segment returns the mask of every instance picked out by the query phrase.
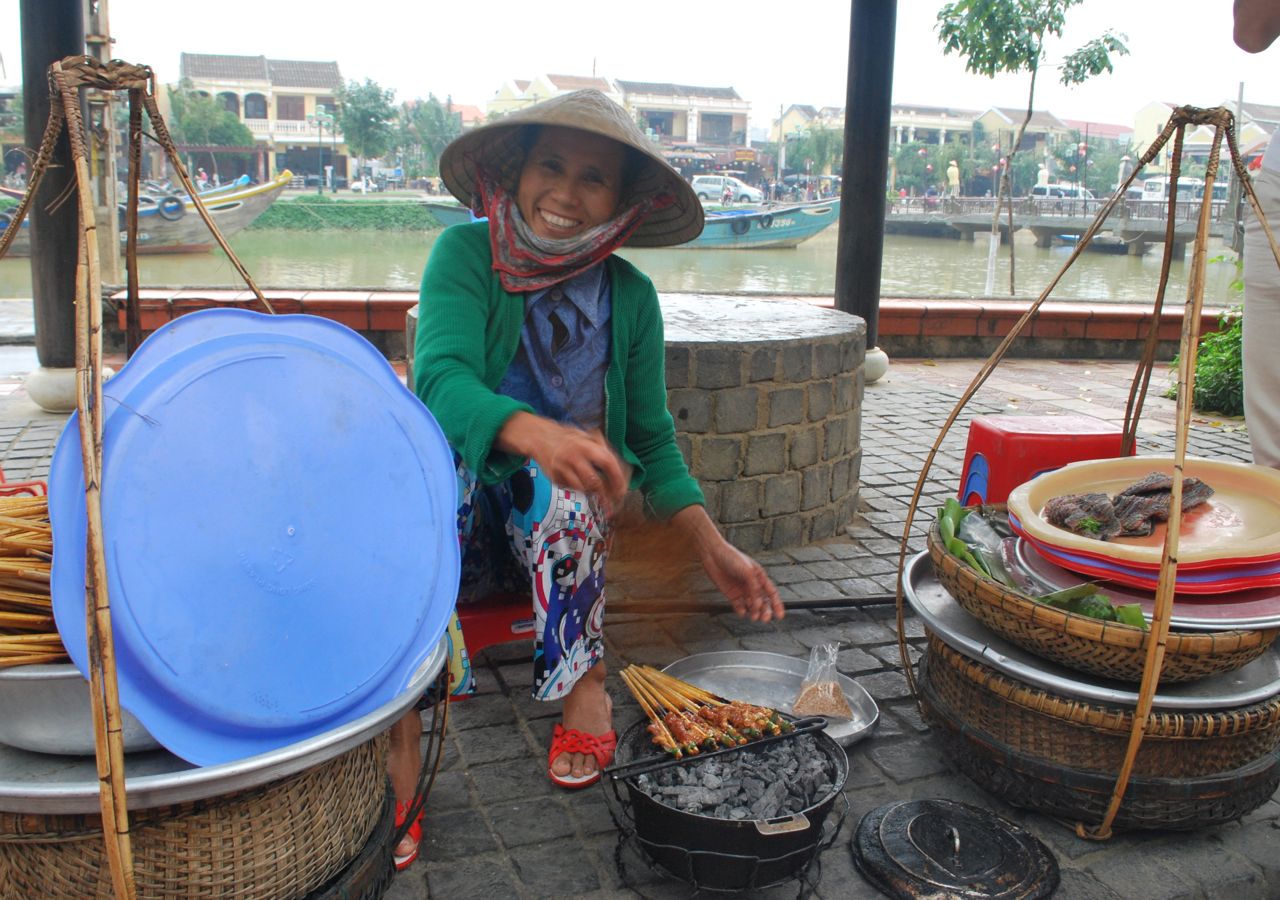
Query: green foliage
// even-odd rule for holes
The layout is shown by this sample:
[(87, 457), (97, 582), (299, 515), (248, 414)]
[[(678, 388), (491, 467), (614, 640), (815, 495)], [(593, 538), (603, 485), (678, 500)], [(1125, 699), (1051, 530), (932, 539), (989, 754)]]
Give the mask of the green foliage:
[[(1202, 336), (1197, 350), (1196, 367), (1192, 405), (1195, 410), (1203, 412), (1216, 412), (1226, 416), (1243, 416), (1243, 369), (1242, 346), (1243, 307), (1235, 304), (1223, 314), (1219, 321), (1219, 330)], [(1239, 258), (1219, 256), (1209, 262), (1234, 262), (1238, 274), (1229, 285), (1230, 290), (1238, 296), (1243, 293), (1242, 262)], [(1166, 398), (1176, 398), (1177, 388), (1176, 383), (1165, 392)], [(1176, 356), (1172, 364), (1176, 376), (1178, 361)]]
[(24, 102), (22, 89), (18, 88), (14, 96), (0, 107), (0, 132), (10, 133), (22, 137), (24, 130)]
[(797, 139), (788, 141), (787, 152), (787, 160), (790, 168), (803, 171), (805, 161), (810, 163), (810, 174), (816, 175), (823, 174), (839, 173), (843, 161), (844, 143), (843, 130), (831, 129), (821, 125), (814, 125)]
[(339, 89), (338, 96), (340, 110), (339, 129), (342, 133), (346, 144), (362, 163), (364, 159), (380, 157), (392, 146), (395, 136), (394, 121), (396, 117), (396, 110), (393, 104), (394, 90), (382, 88), (371, 79), (366, 79), (363, 84), (352, 81)]
[(189, 90), (191, 86), (187, 83), (176, 89), (169, 88), (170, 113), (167, 123), (176, 143), (182, 145), (251, 147), (254, 143), (253, 134), (235, 114), (225, 109), (214, 98)]
[(397, 144), (403, 156), (406, 169), (410, 177), (439, 175), (439, 158), (444, 149), (461, 131), (461, 113), (455, 111), (450, 97), (443, 104), (431, 93), (426, 101), (418, 100), (407, 102), (401, 107), (398, 122)]
[(1113, 69), (1110, 54), (1127, 55), (1128, 50), (1122, 39), (1128, 39), (1123, 35), (1118, 35), (1109, 29), (1100, 37), (1093, 39), (1082, 47), (1066, 56), (1061, 65), (1060, 82), (1067, 86), (1077, 85), (1103, 72), (1111, 73)]
[(289, 201), (278, 201), (272, 205), (250, 225), (250, 229), (277, 229), (311, 231), (335, 230), (404, 231), (423, 231), (441, 227), (425, 205), (418, 202), (380, 201), (370, 200), (336, 200), (323, 195), (310, 195)]

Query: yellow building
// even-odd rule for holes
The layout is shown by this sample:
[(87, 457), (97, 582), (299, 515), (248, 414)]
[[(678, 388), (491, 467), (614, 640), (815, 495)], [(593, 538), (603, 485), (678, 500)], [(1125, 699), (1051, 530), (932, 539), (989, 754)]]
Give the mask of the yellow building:
[[(1260, 153), (1280, 123), (1280, 107), (1245, 102), (1238, 118), (1238, 148), (1246, 155)], [(1134, 116), (1134, 143), (1139, 157), (1143, 155), (1164, 129), (1175, 108), (1175, 103), (1153, 101), (1140, 108)], [(1186, 129), (1184, 133), (1184, 158), (1203, 163), (1207, 158), (1212, 144), (1214, 129), (1206, 125)], [(1146, 168), (1148, 173), (1169, 173), (1173, 154), (1172, 138)], [(1234, 111), (1237, 101), (1231, 100), (1220, 104)], [(1220, 171), (1219, 180), (1228, 177), (1225, 165)], [(1221, 152), (1225, 161), (1225, 141)]]
[(215, 98), (225, 108), (238, 116), (253, 134), (257, 158), (255, 176), (261, 181), (286, 168), (298, 175), (347, 177), (347, 152), (341, 133), (327, 117), (337, 115), (336, 95), (343, 83), (337, 62), (270, 59), (264, 56), (182, 53), (180, 57), (180, 79), (194, 91)]
[(580, 76), (549, 74), (542, 74), (531, 80), (512, 79), (504, 82), (486, 105), (486, 112), (490, 118), (500, 116), (550, 98), (582, 89), (596, 89), (622, 106), (622, 95), (614, 84), (608, 79), (595, 76)]

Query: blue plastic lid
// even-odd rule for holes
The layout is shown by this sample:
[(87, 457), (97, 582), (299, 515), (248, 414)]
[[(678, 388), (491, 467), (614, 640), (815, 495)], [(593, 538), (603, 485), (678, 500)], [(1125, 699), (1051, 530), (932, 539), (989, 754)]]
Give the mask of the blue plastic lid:
[[(271, 316), (240, 310), (207, 310), (183, 316), (158, 330), (104, 388), (103, 525), (121, 701), (168, 750), (197, 765), (222, 763), (265, 752), (332, 729), (375, 709), (400, 694), (442, 635), (455, 604), (459, 574), (455, 473), (451, 451), (434, 419), (369, 342), (342, 325), (311, 316)], [(57, 626), (76, 666), (87, 675), (84, 583), (86, 524), (78, 420), (73, 414), (55, 449), (50, 476), (50, 512), (54, 536), (52, 595)]]

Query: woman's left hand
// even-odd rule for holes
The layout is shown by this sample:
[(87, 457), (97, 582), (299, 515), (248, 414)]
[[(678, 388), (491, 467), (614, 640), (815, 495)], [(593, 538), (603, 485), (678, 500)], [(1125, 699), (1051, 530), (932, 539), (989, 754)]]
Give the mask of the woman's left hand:
[(702, 554), (702, 564), (708, 575), (726, 597), (737, 614), (753, 621), (766, 622), (785, 617), (785, 609), (774, 585), (760, 564), (721, 538), (718, 544)]
[(672, 523), (678, 527), (689, 537), (696, 548), (704, 569), (715, 585), (726, 597), (737, 614), (753, 621), (767, 622), (785, 617), (785, 610), (776, 588), (761, 565), (725, 540), (707, 514), (702, 506), (694, 505), (681, 510), (672, 518)]

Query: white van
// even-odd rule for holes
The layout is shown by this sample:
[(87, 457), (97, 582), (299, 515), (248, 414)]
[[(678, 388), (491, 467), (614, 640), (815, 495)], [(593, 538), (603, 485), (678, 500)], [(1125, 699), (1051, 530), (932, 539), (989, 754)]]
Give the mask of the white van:
[[(1142, 184), (1142, 199), (1158, 201), (1168, 200), (1170, 176), (1161, 175), (1145, 179)], [(1203, 198), (1205, 185), (1203, 179), (1181, 176), (1178, 181), (1178, 192), (1179, 202)], [(1213, 186), (1213, 201), (1226, 201), (1228, 193), (1228, 185), (1225, 180), (1217, 179)]]
[(1082, 199), (1091, 200), (1096, 198), (1087, 187), (1064, 184), (1038, 184), (1032, 188), (1029, 196), (1034, 199)]

